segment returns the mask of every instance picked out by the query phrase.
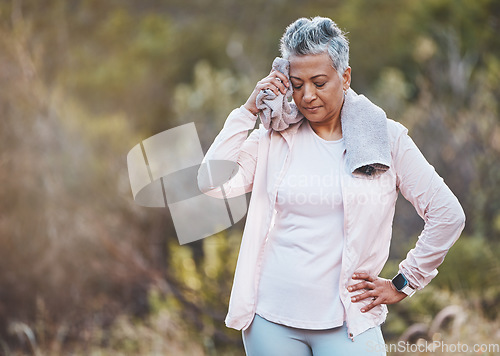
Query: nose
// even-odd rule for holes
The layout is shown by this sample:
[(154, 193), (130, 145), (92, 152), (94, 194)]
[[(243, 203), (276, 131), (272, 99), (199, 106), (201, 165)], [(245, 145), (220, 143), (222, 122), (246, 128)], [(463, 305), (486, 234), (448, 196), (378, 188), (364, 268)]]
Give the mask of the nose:
[(310, 103), (314, 100), (316, 99), (316, 88), (312, 85), (304, 85), (304, 92), (303, 99), (306, 103)]

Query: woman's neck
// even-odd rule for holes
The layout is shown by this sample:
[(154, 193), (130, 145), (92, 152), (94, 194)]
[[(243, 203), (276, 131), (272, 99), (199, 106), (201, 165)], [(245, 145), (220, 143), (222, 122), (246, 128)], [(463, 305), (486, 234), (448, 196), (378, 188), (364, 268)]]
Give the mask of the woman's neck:
[(342, 129), (340, 119), (329, 122), (323, 123), (316, 123), (309, 121), (310, 126), (317, 135), (323, 139), (329, 141), (334, 141), (338, 140), (342, 138)]

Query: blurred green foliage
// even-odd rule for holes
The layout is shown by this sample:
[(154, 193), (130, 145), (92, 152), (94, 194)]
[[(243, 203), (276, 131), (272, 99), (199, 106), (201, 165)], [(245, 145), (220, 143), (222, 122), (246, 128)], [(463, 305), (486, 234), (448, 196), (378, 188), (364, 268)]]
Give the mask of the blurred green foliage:
[[(195, 122), (204, 150), (210, 145), (231, 110), (245, 102), (255, 83), (268, 73), (284, 28), (298, 17), (325, 16), (333, 18), (351, 39), (352, 87), (384, 108), (390, 117), (406, 125), (416, 143), (463, 204), (467, 217), (466, 235), (453, 247), (432, 284), (410, 299), (393, 306), (383, 330), (387, 339), (396, 339), (417, 322), (430, 326), (442, 309), (451, 304), (461, 306), (467, 321), (453, 332), (429, 335), (463, 341), (492, 341), (498, 331), (500, 226), (500, 2), (493, 0), (310, 1), (258, 0), (252, 1), (162, 0), (152, 1), (112, 0), (16, 0), (0, 2), (0, 300), (0, 348), (4, 354), (91, 354), (240, 355), (242, 349), (240, 333), (223, 326), (241, 234), (242, 222), (225, 232), (187, 246), (179, 246), (168, 209), (143, 209), (132, 202), (125, 157), (131, 147), (149, 136), (184, 123)], [(400, 198), (397, 208), (391, 257), (382, 275), (389, 279), (423, 227), (412, 206)]]

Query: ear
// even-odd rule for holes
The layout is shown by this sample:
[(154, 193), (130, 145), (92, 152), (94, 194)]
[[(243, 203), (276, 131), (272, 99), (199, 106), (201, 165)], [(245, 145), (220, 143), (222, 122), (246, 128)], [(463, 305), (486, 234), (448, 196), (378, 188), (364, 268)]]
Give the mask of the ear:
[(344, 72), (343, 75), (343, 89), (346, 90), (350, 87), (351, 81), (351, 68), (349, 65)]

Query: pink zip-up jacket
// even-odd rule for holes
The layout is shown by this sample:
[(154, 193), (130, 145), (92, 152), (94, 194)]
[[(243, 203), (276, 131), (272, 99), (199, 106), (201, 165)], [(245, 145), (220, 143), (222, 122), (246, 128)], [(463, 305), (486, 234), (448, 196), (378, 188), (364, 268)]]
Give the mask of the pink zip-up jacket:
[[(370, 299), (355, 303), (350, 302), (351, 293), (347, 291), (347, 286), (356, 283), (351, 278), (354, 272), (365, 271), (377, 277), (388, 259), (396, 201), (399, 191), (412, 204), (426, 223), (416, 245), (398, 267), (416, 289), (422, 289), (437, 273), (437, 267), (442, 263), (447, 252), (458, 238), (465, 225), (465, 215), (457, 199), (407, 134), (407, 128), (389, 118), (387, 124), (393, 164), (388, 171), (375, 178), (355, 176), (348, 172), (345, 165), (345, 154), (340, 168), (344, 210), (344, 240), (340, 281), (340, 297), (344, 307), (349, 335), (352, 339), (369, 328), (379, 325), (386, 319), (387, 305), (379, 305), (364, 314), (359, 309), (370, 303)], [(248, 328), (255, 316), (257, 290), (267, 237), (272, 227), (278, 188), (290, 163), (289, 154), (294, 144), (295, 135), (301, 132), (297, 130), (303, 120), (282, 131), (266, 130), (262, 124), (248, 135), (249, 130), (254, 129), (257, 118), (242, 106), (232, 111), (220, 132), (206, 154), (203, 162), (214, 160), (225, 160), (237, 163), (239, 169), (228, 176), (229, 180), (220, 187), (214, 187), (206, 170), (200, 169), (198, 173), (198, 184), (201, 191), (210, 196), (221, 198), (225, 195), (229, 198), (252, 192), (235, 273), (226, 322), (226, 326), (239, 330)]]

